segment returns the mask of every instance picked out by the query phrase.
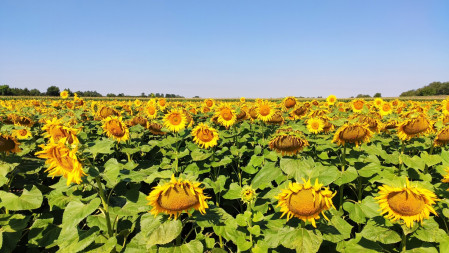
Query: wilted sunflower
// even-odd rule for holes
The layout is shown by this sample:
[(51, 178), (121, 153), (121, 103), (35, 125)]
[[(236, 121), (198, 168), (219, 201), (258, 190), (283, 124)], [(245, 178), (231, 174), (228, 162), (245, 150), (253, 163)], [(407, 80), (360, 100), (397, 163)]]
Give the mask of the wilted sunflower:
[(54, 142), (58, 142), (60, 139), (65, 138), (69, 144), (75, 144), (79, 143), (79, 141), (76, 135), (79, 131), (79, 130), (65, 126), (63, 124), (61, 119), (53, 118), (50, 120), (46, 120), (46, 124), (41, 128), (47, 132), (44, 135), (45, 138), (49, 138), (50, 140)]
[(316, 134), (322, 132), (324, 127), (324, 122), (322, 119), (318, 118), (311, 118), (307, 120), (307, 128), (311, 133)]
[(272, 117), (271, 118), (271, 119), (266, 123), (271, 124), (283, 125), (285, 121), (282, 115), (282, 112), (280, 110), (276, 110)]
[(294, 131), (290, 128), (282, 128), (278, 129), (269, 143), (270, 149), (274, 150), (282, 155), (294, 155), (300, 152), (305, 147), (309, 145), (308, 141), (305, 139), (300, 131)]
[(358, 118), (358, 122), (367, 125), (371, 132), (372, 131), (374, 133), (378, 133), (383, 127), (383, 125), (381, 121), (374, 116), (360, 115)]
[(164, 213), (170, 215), (170, 219), (173, 215), (176, 220), (182, 212), (186, 212), (192, 208), (199, 211), (200, 213), (205, 214), (205, 209), (209, 207), (205, 200), (209, 198), (203, 194), (203, 189), (200, 187), (201, 183), (195, 182), (190, 182), (189, 180), (177, 179), (172, 175), (171, 181), (162, 185), (159, 185), (154, 188), (146, 198), (149, 202), (148, 204), (152, 206), (150, 213), (156, 216), (160, 213)]
[(167, 132), (163, 132), (162, 129), (163, 125), (156, 122), (151, 122), (148, 124), (148, 128), (151, 133), (155, 135), (165, 135), (166, 133)]
[(236, 113), (235, 112), (232, 108), (230, 104), (224, 103), (221, 104), (221, 105), (217, 107), (214, 117), (215, 115), (217, 118), (217, 122), (223, 126), (225, 126), (227, 128), (228, 128), (234, 124), (235, 124), (237, 117)]
[(114, 116), (110, 116), (103, 120), (103, 123), (102, 127), (104, 131), (105, 131), (107, 136), (111, 138), (111, 137), (119, 142), (125, 141), (129, 139), (129, 131), (128, 127), (124, 124), (121, 117)]
[(145, 118), (141, 116), (134, 116), (132, 119), (127, 122), (128, 126), (131, 126), (140, 125), (145, 128), (148, 126), (148, 120)]
[(327, 103), (330, 105), (336, 104), (334, 103), (337, 101), (337, 97), (334, 95), (329, 95), (326, 99)]
[(418, 137), (421, 135), (425, 135), (432, 132), (432, 125), (429, 119), (423, 115), (419, 115), (419, 116), (404, 120), (398, 127), (398, 137), (402, 140), (410, 140), (411, 138)]
[(60, 93), (60, 97), (64, 99), (67, 99), (69, 95), (69, 92), (66, 90), (65, 90)]
[(27, 130), (29, 129), (23, 128), (25, 129), (21, 129), (13, 130), (13, 131), (12, 135), (18, 139), (21, 140), (27, 139), (31, 137), (32, 135), (31, 136), (31, 131)]
[(302, 179), (304, 183), (302, 184), (294, 183), (290, 182), (288, 188), (283, 190), (276, 198), (278, 199), (278, 204), (281, 208), (282, 216), (287, 215), (287, 220), (293, 217), (296, 217), (306, 222), (310, 222), (315, 228), (316, 226), (315, 220), (320, 218), (319, 214), (321, 213), (326, 220), (330, 220), (325, 216), (324, 212), (334, 206), (331, 199), (337, 194), (330, 191), (328, 187), (323, 187), (323, 184), (318, 184), (318, 179), (315, 180), (315, 183), (312, 187), (310, 180)]
[(44, 172), (49, 172), (49, 176), (53, 178), (56, 176), (62, 176), (67, 178), (67, 185), (70, 185), (72, 181), (77, 184), (80, 184), (82, 180), (81, 179), (85, 174), (83, 170), (82, 166), (78, 159), (76, 155), (77, 150), (76, 148), (72, 149), (67, 148), (65, 145), (66, 140), (63, 137), (58, 143), (51, 142), (46, 145), (39, 145), (43, 150), (36, 153), (37, 157), (46, 159), (45, 163), (50, 166)]
[(372, 136), (372, 132), (369, 129), (365, 124), (357, 123), (352, 124), (346, 123), (337, 130), (334, 136), (332, 141), (333, 143), (337, 143), (339, 145), (343, 145), (346, 143), (353, 143), (357, 146), (364, 142), (368, 142), (371, 136)]
[(275, 112), (274, 104), (266, 100), (264, 100), (259, 103), (257, 107), (258, 109), (258, 119), (263, 120), (261, 121), (268, 122), (272, 118)]
[(24, 116), (18, 116), (13, 118), (15, 126), (16, 125), (21, 126), (32, 127), (34, 124), (33, 120), (28, 117)]
[(285, 97), (282, 101), (282, 107), (284, 111), (286, 111), (290, 109), (295, 107), (297, 103), (297, 99), (296, 98), (292, 96), (287, 96), (289, 97)]
[(6, 152), (6, 154), (13, 153), (17, 153), (21, 151), (21, 150), (19, 147), (20, 144), (18, 143), (16, 139), (12, 136), (1, 134), (0, 135), (0, 152)]
[(289, 113), (291, 118), (296, 120), (299, 119), (300, 119), (306, 116), (308, 111), (308, 107), (304, 105), (302, 106), (297, 106)]
[(434, 140), (434, 145), (437, 146), (444, 146), (448, 144), (449, 142), (449, 127), (446, 127), (442, 129), (436, 134), (436, 136)]
[(405, 187), (393, 187), (386, 185), (380, 186), (379, 196), (374, 198), (377, 199), (381, 209), (381, 215), (387, 213), (386, 218), (395, 221), (402, 219), (405, 223), (407, 227), (411, 228), (416, 220), (422, 223), (423, 219), (428, 219), (430, 213), (437, 215), (432, 206), (438, 200), (433, 192), (426, 189), (415, 186), (412, 186), (407, 178)]
[(357, 113), (362, 111), (365, 104), (365, 100), (361, 99), (356, 99), (351, 101), (351, 105), (353, 110), (353, 112), (356, 112)]
[(257, 196), (256, 191), (250, 186), (252, 185), (245, 185), (244, 187), (243, 185), (240, 195), (240, 200), (241, 198), (242, 202), (247, 203), (247, 204), (252, 202), (255, 201), (255, 200)]
[(102, 119), (104, 119), (110, 116), (118, 116), (121, 114), (118, 111), (113, 108), (107, 107), (108, 106), (103, 106), (98, 110), (97, 115)]
[(194, 142), (198, 144), (200, 147), (205, 148), (213, 147), (217, 145), (218, 144), (217, 142), (219, 138), (218, 131), (213, 128), (203, 123), (200, 123), (193, 129), (191, 134), (194, 138)]
[(165, 115), (163, 119), (164, 123), (164, 126), (173, 132), (178, 132), (186, 128), (187, 121), (186, 117), (182, 111), (177, 109), (172, 109), (171, 111), (166, 114)]

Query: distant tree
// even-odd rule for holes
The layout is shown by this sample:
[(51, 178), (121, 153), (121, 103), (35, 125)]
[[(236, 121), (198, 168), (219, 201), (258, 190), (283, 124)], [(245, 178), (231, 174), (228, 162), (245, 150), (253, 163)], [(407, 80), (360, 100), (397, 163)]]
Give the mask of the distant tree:
[(449, 82), (433, 82), (421, 88), (414, 90), (414, 89), (406, 91), (400, 94), (401, 97), (406, 96), (423, 96), (444, 95), (449, 95)]
[(47, 88), (47, 90), (46, 95), (49, 96), (59, 96), (60, 94), (60, 89), (58, 87), (54, 86), (51, 86)]
[(375, 93), (373, 97), (377, 98), (380, 97), (378, 98), (382, 97), (381, 94), (382, 93)]
[(40, 91), (37, 89), (34, 89), (30, 90), (30, 95), (33, 96), (41, 96), (42, 95)]
[(12, 95), (12, 91), (9, 86), (10, 85), (1, 85), (0, 88), (0, 95)]
[(142, 97), (146, 97), (145, 93), (143, 91), (140, 96)]
[(372, 96), (365, 94), (359, 94), (355, 97), (358, 98), (369, 98)]
[(105, 96), (110, 97), (115, 97), (117, 96), (113, 93), (109, 93)]
[(124, 97), (125, 96), (124, 93), (120, 93), (119, 92), (118, 97)]
[(154, 98), (155, 96), (155, 94), (154, 93), (150, 93), (149, 97)]
[(192, 98), (200, 98), (200, 96), (195, 96)]

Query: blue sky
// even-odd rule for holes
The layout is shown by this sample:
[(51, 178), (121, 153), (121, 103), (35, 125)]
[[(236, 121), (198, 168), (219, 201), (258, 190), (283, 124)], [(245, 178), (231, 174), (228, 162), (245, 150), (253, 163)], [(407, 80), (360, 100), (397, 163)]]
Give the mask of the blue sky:
[(44, 92), (50, 85), (77, 90), (96, 90), (104, 95), (111, 92), (138, 95), (142, 92), (172, 93), (190, 97), (197, 95), (203, 97), (244, 97), (325, 96), (332, 94), (343, 97), (380, 92), (384, 96), (397, 96), (404, 91), (421, 87), (433, 81), (449, 81), (449, 1), (382, 1), (294, 1), (234, 0), (224, 1), (212, 0), (124, 1), (66, 0), (62, 1), (2, 0), (0, 4), (0, 83), (23, 88), (37, 88)]

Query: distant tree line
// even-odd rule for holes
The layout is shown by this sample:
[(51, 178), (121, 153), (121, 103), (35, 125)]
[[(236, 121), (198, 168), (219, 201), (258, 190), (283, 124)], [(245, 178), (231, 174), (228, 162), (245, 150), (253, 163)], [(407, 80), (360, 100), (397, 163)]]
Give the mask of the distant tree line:
[[(174, 94), (168, 94), (168, 93), (164, 95), (163, 93), (151, 93), (147, 95), (146, 95), (143, 91), (139, 97), (143, 97), (160, 98), (184, 98), (184, 96), (182, 96)], [(109, 93), (105, 96), (110, 97), (122, 97), (129, 96), (122, 93), (117, 94), (111, 93)]]
[(449, 95), (449, 82), (433, 82), (421, 88), (415, 90), (411, 90), (404, 92), (400, 94), (400, 97), (409, 96), (423, 96), (444, 95)]
[[(58, 86), (52, 86), (48, 87), (46, 92), (41, 92), (41, 91), (37, 89), (33, 89), (29, 90), (28, 88), (21, 89), (23, 88), (12, 88), (8, 86), (10, 85), (0, 85), (0, 95), (7, 96), (59, 96), (61, 91)], [(73, 92), (69, 89), (63, 89), (68, 91), (71, 97), (72, 96), (73, 96), (76, 92), (78, 96), (83, 97), (102, 97), (102, 95), (96, 91), (79, 91)]]

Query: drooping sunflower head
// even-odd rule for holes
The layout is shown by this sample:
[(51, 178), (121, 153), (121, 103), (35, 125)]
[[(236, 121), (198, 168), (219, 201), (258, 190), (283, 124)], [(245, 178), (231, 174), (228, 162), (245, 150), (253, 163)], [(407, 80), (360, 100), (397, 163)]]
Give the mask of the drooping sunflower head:
[(361, 99), (356, 99), (351, 101), (351, 106), (353, 110), (353, 112), (356, 112), (357, 113), (362, 111), (363, 109), (365, 104), (365, 100)]
[(129, 139), (129, 130), (125, 123), (122, 121), (122, 117), (112, 116), (110, 116), (103, 120), (103, 123), (102, 127), (108, 137), (112, 138), (118, 142), (120, 142), (125, 141)]
[(292, 96), (287, 96), (289, 97), (285, 97), (282, 101), (282, 108), (286, 111), (290, 109), (295, 107), (297, 104), (297, 100), (296, 98)]
[(25, 116), (17, 116), (15, 117), (14, 118), (14, 124), (20, 126), (32, 127), (34, 125), (34, 121), (30, 118)]
[(306, 116), (308, 111), (308, 107), (304, 105), (300, 106), (296, 106), (290, 113), (290, 117), (295, 120), (300, 119)]
[(309, 145), (308, 141), (304, 138), (302, 133), (299, 131), (295, 131), (290, 128), (279, 128), (273, 136), (269, 144), (270, 149), (274, 150), (282, 155), (294, 155), (302, 151), (303, 148)]
[(26, 128), (22, 128), (24, 129), (19, 129), (13, 130), (13, 131), (12, 135), (18, 139), (21, 140), (27, 139), (31, 137), (32, 136), (31, 131)]
[(178, 132), (186, 128), (187, 123), (187, 119), (185, 115), (182, 111), (183, 110), (176, 109), (172, 109), (171, 111), (166, 114), (165, 115), (163, 119), (164, 125), (168, 129), (173, 132)]
[(367, 125), (371, 132), (372, 131), (374, 133), (378, 133), (383, 127), (383, 125), (381, 121), (373, 116), (364, 115), (360, 115), (358, 118), (358, 122)]
[(60, 97), (64, 99), (67, 99), (69, 95), (69, 92), (66, 90), (65, 90), (60, 93)]
[(410, 228), (414, 225), (414, 221), (421, 222), (425, 219), (428, 219), (430, 213), (437, 215), (432, 205), (438, 200), (435, 194), (427, 189), (421, 188), (415, 185), (411, 185), (411, 184), (407, 177), (405, 187), (393, 187), (385, 185), (379, 187), (379, 196), (374, 198), (377, 199), (381, 209), (381, 215), (386, 214), (385, 217), (394, 221), (401, 219), (405, 222), (406, 226)]
[(283, 125), (285, 121), (282, 115), (282, 112), (280, 110), (276, 110), (270, 120), (266, 122), (269, 124)]
[(327, 103), (330, 105), (336, 104), (334, 103), (337, 101), (337, 97), (334, 95), (329, 95), (326, 99)]
[(430, 133), (434, 130), (432, 128), (432, 124), (430, 121), (425, 115), (421, 114), (417, 116), (413, 116), (410, 118), (405, 120), (401, 123), (399, 124), (398, 129), (398, 137), (402, 140), (410, 140), (411, 138), (418, 137), (421, 135), (425, 135)]
[(215, 115), (217, 118), (217, 122), (223, 126), (227, 128), (228, 128), (236, 123), (237, 117), (235, 110), (233, 110), (231, 104), (226, 103), (225, 103), (220, 104), (216, 109)]
[(258, 119), (263, 120), (261, 121), (268, 122), (272, 118), (275, 112), (275, 108), (274, 104), (266, 100), (264, 100), (260, 102), (257, 107), (258, 111)]
[(207, 148), (216, 146), (218, 143), (219, 136), (217, 130), (203, 123), (200, 123), (193, 129), (191, 134), (194, 138), (194, 142), (196, 143), (203, 148)]
[(103, 106), (98, 110), (97, 115), (100, 117), (98, 118), (104, 119), (110, 116), (118, 116), (121, 114), (118, 111), (113, 108), (107, 106)]
[(150, 132), (155, 135), (164, 135), (167, 133), (163, 131), (162, 132), (163, 125), (157, 122), (150, 122), (147, 127)]
[(449, 127), (446, 127), (442, 129), (436, 134), (436, 136), (434, 140), (434, 145), (437, 146), (444, 146), (448, 144), (449, 142)]
[(319, 118), (311, 118), (307, 120), (307, 128), (309, 131), (310, 132), (314, 134), (317, 134), (323, 131), (325, 125), (323, 120)]
[(46, 120), (46, 124), (41, 128), (47, 132), (44, 135), (45, 138), (49, 138), (51, 141), (55, 142), (59, 142), (60, 139), (65, 138), (68, 143), (76, 145), (79, 141), (76, 135), (78, 134), (79, 130), (64, 125), (61, 119), (53, 118), (50, 120)]
[(17, 153), (21, 151), (21, 150), (19, 147), (20, 144), (19, 143), (13, 136), (6, 135), (4, 134), (0, 134), (0, 152), (6, 152), (6, 154), (13, 153)]
[(240, 199), (245, 203), (250, 203), (256, 200), (257, 196), (256, 192), (252, 187), (251, 185), (244, 185), (242, 188), (240, 195)]
[(325, 187), (316, 180), (314, 185), (311, 184), (310, 179), (307, 181), (303, 179), (303, 184), (289, 182), (288, 188), (283, 190), (276, 198), (278, 199), (278, 207), (281, 207), (282, 216), (287, 215), (287, 219), (294, 217), (296, 217), (306, 222), (310, 222), (316, 228), (316, 224), (315, 220), (320, 218), (320, 212), (327, 221), (328, 219), (323, 212), (333, 207), (335, 208), (331, 199), (337, 194), (329, 190), (329, 188)]
[(53, 178), (56, 176), (62, 176), (67, 178), (67, 185), (69, 185), (73, 182), (77, 184), (80, 184), (84, 175), (86, 175), (83, 169), (81, 164), (76, 156), (77, 148), (70, 149), (65, 145), (66, 141), (64, 137), (56, 143), (55, 142), (51, 142), (45, 145), (40, 146), (43, 150), (35, 153), (38, 157), (46, 159), (45, 163), (50, 166), (44, 171), (49, 172), (49, 176)]
[(145, 128), (146, 128), (148, 124), (148, 120), (145, 118), (141, 116), (134, 116), (132, 119), (127, 122), (127, 125), (130, 126), (140, 125)]
[(346, 123), (337, 130), (333, 138), (332, 142), (336, 143), (339, 145), (345, 145), (345, 143), (353, 143), (357, 146), (364, 142), (368, 142), (372, 135), (372, 133), (366, 125), (366, 124), (359, 123), (355, 123), (351, 124), (350, 123)]
[(200, 187), (201, 183), (191, 181), (183, 179), (177, 179), (172, 175), (171, 181), (155, 187), (146, 198), (149, 202), (148, 205), (152, 206), (150, 213), (156, 216), (160, 213), (162, 213), (172, 216), (177, 219), (181, 213), (194, 209), (198, 211), (202, 214), (205, 214), (208, 205), (206, 201), (209, 197), (205, 196), (203, 192), (203, 188)]

